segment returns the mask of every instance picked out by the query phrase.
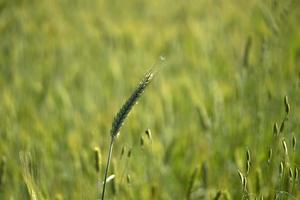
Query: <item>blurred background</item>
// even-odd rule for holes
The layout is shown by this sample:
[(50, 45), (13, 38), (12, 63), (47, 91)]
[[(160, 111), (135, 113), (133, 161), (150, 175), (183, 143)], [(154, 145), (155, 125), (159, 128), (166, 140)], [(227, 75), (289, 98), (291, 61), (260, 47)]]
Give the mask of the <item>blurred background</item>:
[[(294, 141), (300, 140), (300, 67), (300, 2), (295, 0), (251, 0), (247, 1), (231, 0), (143, 1), (93, 0), (0, 0), (0, 199), (95, 199), (100, 196), (112, 121), (119, 109), (135, 88), (147, 70), (157, 61), (158, 73), (126, 121), (114, 146), (113, 163), (109, 173), (117, 175), (107, 186), (106, 199), (222, 199), (299, 199), (300, 148)], [(101, 167), (98, 173), (95, 168), (94, 146), (101, 150)], [(288, 95), (290, 110), (287, 121), (283, 97)], [(281, 131), (273, 133), (273, 125), (276, 121)], [(145, 129), (150, 129), (152, 137), (148, 139)], [(158, 60), (162, 55), (165, 59), (162, 65)], [(248, 149), (252, 158), (245, 155)], [(243, 175), (241, 181), (238, 171)]]

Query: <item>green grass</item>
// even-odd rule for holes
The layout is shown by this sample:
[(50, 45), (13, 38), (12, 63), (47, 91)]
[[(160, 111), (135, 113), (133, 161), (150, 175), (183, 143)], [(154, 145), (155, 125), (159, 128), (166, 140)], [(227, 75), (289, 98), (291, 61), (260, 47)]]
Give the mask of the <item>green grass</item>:
[[(0, 164), (0, 199), (31, 199), (33, 194), (39, 199), (95, 199), (100, 197), (105, 164), (110, 138), (110, 129), (113, 118), (145, 72), (162, 56), (166, 58), (151, 86), (127, 119), (114, 145), (113, 161), (109, 173), (115, 172), (116, 178), (107, 184), (106, 199), (183, 199), (189, 196), (193, 199), (216, 199), (219, 191), (233, 199), (250, 198), (276, 199), (300, 199), (300, 180), (295, 183), (289, 180), (289, 169), (300, 168), (300, 94), (300, 4), (295, 0), (259, 0), (241, 1), (237, 0), (163, 1), (96, 1), (72, 0), (56, 1), (0, 0), (0, 156), (6, 158)], [(283, 99), (287, 94), (291, 109), (283, 131), (276, 139), (273, 135), (273, 123), (277, 122), (279, 127), (286, 114)], [(251, 165), (247, 180), (247, 190), (243, 191), (238, 169), (246, 176), (245, 162), (247, 148), (251, 154)], [(101, 149), (101, 173), (95, 172), (94, 146)], [(148, 127), (152, 133), (152, 141), (148, 140), (144, 132)], [(285, 154), (282, 143), (284, 137), (287, 145), (288, 158)], [(273, 152), (272, 161), (268, 164), (268, 152), (271, 147)], [(280, 162), (283, 162), (284, 171), (281, 180), (279, 172)], [(291, 148), (293, 135), (297, 140), (296, 149)], [(144, 146), (140, 145), (140, 136), (144, 136)], [(132, 149), (131, 156), (127, 157), (128, 149)], [(121, 158), (121, 151), (124, 146), (125, 152)], [(130, 184), (125, 180), (130, 175)]]

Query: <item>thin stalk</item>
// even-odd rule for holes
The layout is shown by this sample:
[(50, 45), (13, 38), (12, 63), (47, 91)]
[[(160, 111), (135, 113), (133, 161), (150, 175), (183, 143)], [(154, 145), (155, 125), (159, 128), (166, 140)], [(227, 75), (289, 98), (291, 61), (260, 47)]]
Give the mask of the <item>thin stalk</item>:
[(101, 200), (104, 200), (107, 175), (111, 159), (113, 146), (114, 140), (120, 131), (121, 128), (126, 118), (135, 104), (137, 103), (137, 101), (141, 96), (149, 84), (152, 80), (154, 75), (154, 73), (151, 69), (144, 77), (143, 79), (138, 86), (133, 92), (122, 107), (121, 108), (115, 117), (112, 123), (111, 134), (111, 140), (107, 162), (104, 178), (103, 189), (102, 193)]
[(102, 193), (101, 200), (104, 200), (105, 192), (106, 182), (108, 171), (110, 165), (112, 152), (113, 148), (113, 145), (115, 137), (113, 136), (112, 135), (109, 149), (109, 152), (107, 160), (107, 164), (105, 170), (104, 180), (103, 185), (103, 189)]

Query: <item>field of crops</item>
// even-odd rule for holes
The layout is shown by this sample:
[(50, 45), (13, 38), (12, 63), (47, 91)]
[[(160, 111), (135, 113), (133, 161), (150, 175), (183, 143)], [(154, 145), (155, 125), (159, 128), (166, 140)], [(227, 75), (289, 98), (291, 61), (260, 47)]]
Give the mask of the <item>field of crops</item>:
[(110, 0), (0, 0), (0, 200), (38, 199), (71, 200), (84, 199), (97, 199), (101, 197), (104, 175), (114, 118), (149, 69), (155, 69), (154, 77), (126, 119), (115, 142), (106, 185), (105, 199), (129, 199), (194, 200), (198, 199), (233, 200), (244, 199), (295, 200), (300, 199), (300, 12), (300, 1), (294, 0), (172, 0), (152, 1), (130, 0), (126, 1)]

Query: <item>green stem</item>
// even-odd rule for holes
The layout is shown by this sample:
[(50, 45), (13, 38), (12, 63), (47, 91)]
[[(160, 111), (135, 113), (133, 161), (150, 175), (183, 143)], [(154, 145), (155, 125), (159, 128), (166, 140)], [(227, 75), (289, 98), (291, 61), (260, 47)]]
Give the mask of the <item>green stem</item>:
[(101, 195), (101, 200), (104, 200), (105, 190), (107, 176), (109, 167), (111, 161), (111, 157), (113, 148), (113, 145), (115, 137), (113, 136), (112, 135), (111, 142), (109, 148), (109, 155), (108, 153), (107, 163), (105, 171), (103, 186), (102, 197)]

